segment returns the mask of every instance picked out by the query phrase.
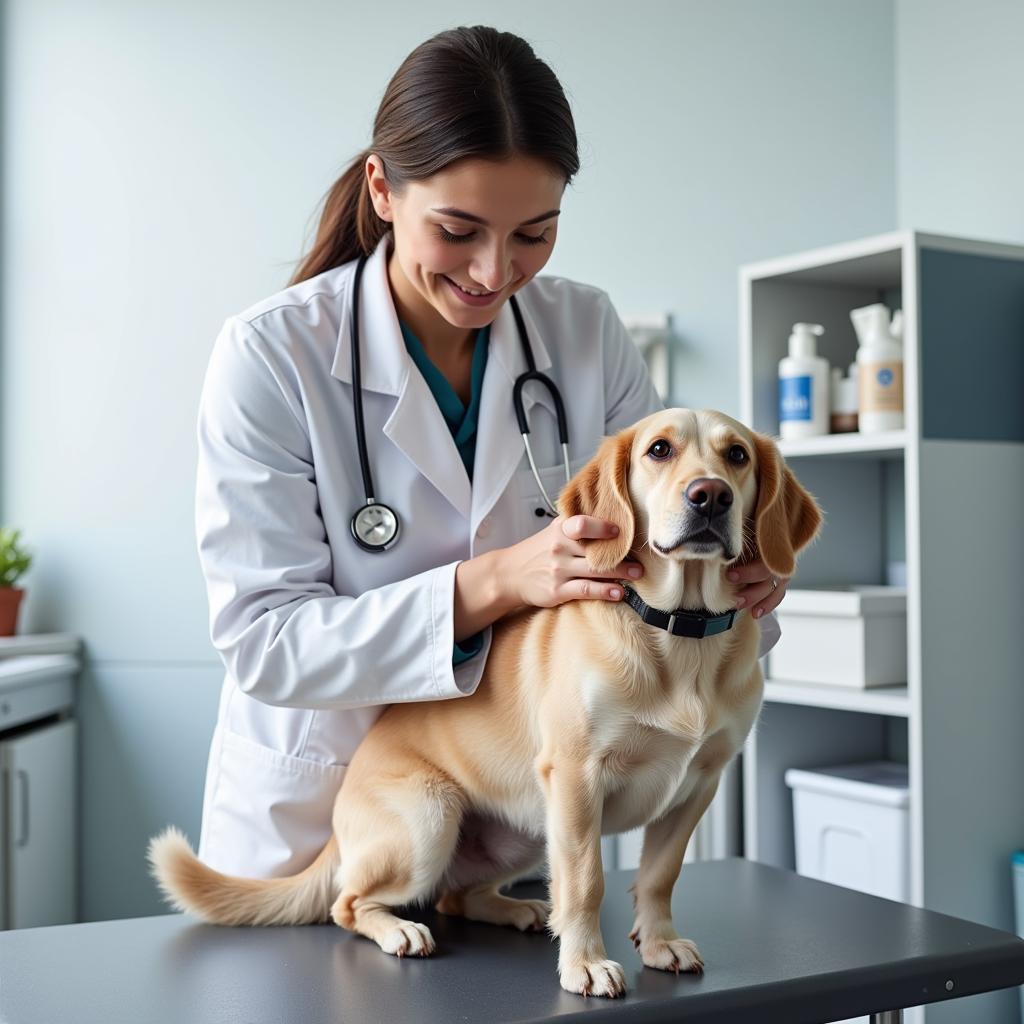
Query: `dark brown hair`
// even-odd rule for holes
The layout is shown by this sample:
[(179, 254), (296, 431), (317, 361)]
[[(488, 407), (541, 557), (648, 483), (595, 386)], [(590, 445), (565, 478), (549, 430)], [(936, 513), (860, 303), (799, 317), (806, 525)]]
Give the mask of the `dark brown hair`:
[(326, 195), (315, 241), (289, 283), (293, 285), (372, 251), (391, 225), (378, 217), (371, 202), (364, 167), (369, 153), (381, 158), (389, 186), (399, 194), (406, 183), (425, 179), (466, 156), (497, 160), (523, 155), (546, 161), (564, 175), (567, 184), (579, 169), (576, 132), (568, 102), (553, 71), (520, 36), (483, 26), (455, 28), (438, 34), (412, 50), (390, 81), (375, 118), (372, 145), (356, 157)]

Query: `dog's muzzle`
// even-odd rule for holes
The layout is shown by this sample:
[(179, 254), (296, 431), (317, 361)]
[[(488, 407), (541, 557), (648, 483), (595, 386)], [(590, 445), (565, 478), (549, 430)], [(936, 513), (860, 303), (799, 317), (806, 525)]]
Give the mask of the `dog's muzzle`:
[(727, 561), (733, 559), (729, 522), (729, 515), (733, 506), (734, 497), (732, 489), (724, 480), (711, 478), (697, 478), (684, 489), (683, 526), (679, 538), (670, 546), (664, 546), (651, 539), (651, 546), (662, 554), (667, 554), (684, 546), (693, 554), (701, 556), (711, 555), (720, 549)]

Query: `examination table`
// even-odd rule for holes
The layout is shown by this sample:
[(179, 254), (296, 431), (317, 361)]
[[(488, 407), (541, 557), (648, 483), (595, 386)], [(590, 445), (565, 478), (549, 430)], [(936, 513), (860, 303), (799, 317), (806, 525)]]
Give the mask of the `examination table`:
[[(147, 1024), (379, 1024), (581, 1020), (593, 1013), (610, 1022), (684, 1021), (688, 1024), (812, 1024), (868, 1013), (879, 1023), (900, 1021), (902, 1007), (959, 998), (1024, 982), (1024, 942), (1011, 934), (805, 878), (785, 871), (737, 858), (685, 865), (675, 889), (672, 912), (679, 933), (696, 941), (707, 967), (703, 977), (644, 968), (630, 940), (632, 871), (608, 871), (601, 919), (608, 955), (624, 965), (629, 992), (618, 1000), (573, 995), (560, 988), (556, 972), (557, 947), (546, 933), (528, 933), (442, 916), (430, 909), (408, 909), (407, 916), (430, 923), (438, 951), (428, 959), (390, 957), (371, 942), (331, 925), (273, 928), (222, 928), (180, 914), (0, 933), (0, 1020), (7, 1024)], [(542, 895), (541, 883), (524, 883), (514, 894)]]

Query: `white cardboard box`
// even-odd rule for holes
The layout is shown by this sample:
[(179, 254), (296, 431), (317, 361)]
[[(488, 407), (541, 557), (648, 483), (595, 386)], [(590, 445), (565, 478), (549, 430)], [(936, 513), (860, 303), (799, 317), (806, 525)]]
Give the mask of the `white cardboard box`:
[(803, 875), (897, 901), (909, 902), (909, 793), (907, 765), (892, 762), (877, 761), (809, 770), (792, 768), (785, 772), (785, 783), (793, 790), (794, 832), (797, 872)]
[(769, 655), (769, 676), (774, 679), (864, 688), (905, 683), (907, 675), (906, 612), (906, 589), (901, 587), (852, 585), (817, 589), (790, 589), (776, 611), (782, 636)]

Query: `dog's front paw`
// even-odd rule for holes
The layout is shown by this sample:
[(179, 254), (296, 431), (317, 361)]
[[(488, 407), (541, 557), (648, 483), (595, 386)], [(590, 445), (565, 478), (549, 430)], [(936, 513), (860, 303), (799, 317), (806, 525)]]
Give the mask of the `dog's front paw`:
[(435, 943), (428, 927), (420, 923), (399, 920), (396, 927), (385, 934), (377, 941), (381, 949), (401, 958), (408, 955), (425, 957), (431, 955), (435, 949)]
[(643, 961), (646, 966), (675, 973), (692, 972), (704, 974), (704, 963), (695, 943), (690, 940), (677, 937), (656, 937), (646, 938), (637, 928), (629, 934)]
[(559, 966), (560, 984), (565, 990), (586, 996), (596, 995), (614, 998), (625, 994), (626, 987), (624, 970), (620, 964), (608, 959), (594, 959), (572, 958)]

